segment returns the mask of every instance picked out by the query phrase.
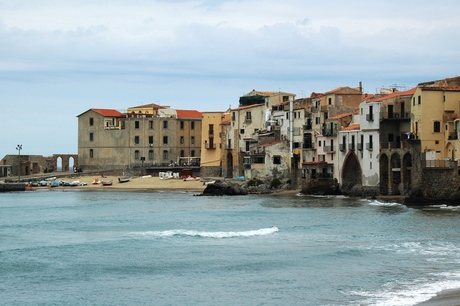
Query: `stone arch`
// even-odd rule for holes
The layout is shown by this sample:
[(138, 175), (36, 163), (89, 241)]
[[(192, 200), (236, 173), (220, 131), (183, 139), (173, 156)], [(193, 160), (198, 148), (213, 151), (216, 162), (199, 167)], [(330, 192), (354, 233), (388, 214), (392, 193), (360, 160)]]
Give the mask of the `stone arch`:
[(403, 157), (402, 166), (402, 176), (403, 174), (402, 180), (405, 193), (406, 192), (407, 192), (411, 189), (412, 179), (411, 175), (412, 163), (412, 156), (410, 153), (406, 153)]
[(345, 157), (342, 169), (341, 178), (342, 176), (342, 191), (350, 191), (354, 186), (358, 185), (362, 185), (362, 173), (361, 166), (355, 152), (349, 151), (348, 155)]
[(73, 162), (73, 166), (77, 166), (78, 168), (78, 155), (76, 154), (54, 154), (53, 157), (54, 170), (58, 172), (58, 161), (61, 161), (61, 170), (59, 170), (63, 172), (72, 171), (74, 170), (70, 169), (71, 163), (71, 159), (70, 161), (71, 158)]
[(444, 158), (446, 158), (450, 159), (455, 160), (455, 153), (454, 148), (451, 142), (448, 142), (446, 145), (445, 151), (444, 149), (445, 154)]
[(227, 166), (226, 177), (229, 178), (233, 178), (233, 156), (231, 152), (228, 152), (227, 155), (227, 163), (226, 168)]
[(400, 194), (399, 189), (399, 184), (400, 184), (402, 180), (401, 175), (401, 159), (399, 153), (395, 153), (391, 155), (391, 161), (390, 159), (392, 177), (391, 182), (391, 193), (392, 195), (396, 195)]
[(389, 179), (390, 181), (389, 172), (389, 160), (387, 155), (385, 154), (381, 154), (379, 161), (379, 171), (380, 181), (379, 185), (380, 189), (380, 193), (383, 195), (388, 195), (389, 193)]

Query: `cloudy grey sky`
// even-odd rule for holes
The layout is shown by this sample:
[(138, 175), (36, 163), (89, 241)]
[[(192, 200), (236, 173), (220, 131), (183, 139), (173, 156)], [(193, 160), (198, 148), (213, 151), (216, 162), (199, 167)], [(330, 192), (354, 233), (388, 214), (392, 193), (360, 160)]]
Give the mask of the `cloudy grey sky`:
[(16, 145), (23, 144), (23, 154), (77, 153), (77, 116), (90, 108), (111, 108), (121, 110), (141, 104), (155, 103), (181, 109), (196, 109), (202, 111), (222, 111), (237, 106), (239, 97), (253, 89), (268, 91), (287, 91), (302, 97), (309, 96), (311, 92), (323, 92), (342, 86), (357, 87), (362, 80), (364, 91), (373, 93), (381, 88), (396, 84), (410, 88), (421, 82), (458, 75), (460, 56), (460, 1), (390, 0), (326, 0), (322, 1), (296, 0), (129, 0), (8, 0), (0, 2), (0, 158), (7, 154), (17, 154)]

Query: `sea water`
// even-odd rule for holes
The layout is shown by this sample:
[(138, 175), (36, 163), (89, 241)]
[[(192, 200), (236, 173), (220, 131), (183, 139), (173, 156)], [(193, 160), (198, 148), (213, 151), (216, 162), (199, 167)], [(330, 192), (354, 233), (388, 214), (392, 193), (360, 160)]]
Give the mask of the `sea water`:
[(424, 209), (413, 209), (399, 204), (341, 197), (312, 197), (295, 195), (271, 196), (199, 197), (187, 192), (92, 192), (60, 190), (7, 193), (0, 193), (0, 304), (5, 305), (385, 305), (411, 305), (428, 299), (441, 289), (460, 288), (460, 210), (453, 207), (441, 206)]

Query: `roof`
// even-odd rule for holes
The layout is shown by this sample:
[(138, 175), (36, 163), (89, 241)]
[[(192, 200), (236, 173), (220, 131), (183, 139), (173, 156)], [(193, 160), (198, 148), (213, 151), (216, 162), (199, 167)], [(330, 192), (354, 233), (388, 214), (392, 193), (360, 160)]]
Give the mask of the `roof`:
[(439, 86), (420, 86), (421, 90), (426, 91), (460, 91), (460, 86), (449, 86), (445, 87)]
[(258, 91), (254, 89), (252, 91), (244, 95), (243, 96), (243, 97), (256, 96), (260, 96), (267, 97), (274, 96), (282, 94), (287, 95), (293, 95), (295, 94), (284, 92), (277, 91), (279, 92), (271, 91)]
[(89, 110), (91, 110), (96, 112), (105, 117), (126, 117), (126, 115), (114, 109), (107, 109), (93, 108)]
[(360, 90), (352, 88), (345, 86), (347, 87), (340, 87), (332, 90), (325, 93), (326, 95), (331, 94), (357, 94), (362, 95), (362, 93)]
[(344, 114), (339, 114), (335, 116), (334, 116), (327, 119), (332, 119), (332, 120), (336, 119), (340, 119), (346, 117), (354, 115), (351, 113), (342, 113)]
[(231, 109), (231, 111), (236, 111), (250, 108), (257, 107), (265, 107), (264, 105), (258, 104), (252, 104), (250, 105), (242, 106), (240, 107)]
[(202, 117), (202, 113), (196, 110), (176, 110), (177, 116), (179, 118), (197, 118), (201, 119)]
[(393, 98), (402, 96), (406, 96), (413, 95), (416, 89), (417, 88), (412, 88), (412, 89), (405, 91), (398, 92), (400, 91), (398, 91), (384, 96), (369, 100), (369, 102), (378, 102), (387, 100)]
[(360, 128), (360, 124), (350, 124), (349, 126), (342, 129), (342, 131), (353, 130), (359, 130)]
[(158, 105), (154, 103), (149, 103), (151, 104), (147, 104), (139, 106), (129, 107), (132, 108), (145, 108), (156, 109), (165, 108), (162, 106)]

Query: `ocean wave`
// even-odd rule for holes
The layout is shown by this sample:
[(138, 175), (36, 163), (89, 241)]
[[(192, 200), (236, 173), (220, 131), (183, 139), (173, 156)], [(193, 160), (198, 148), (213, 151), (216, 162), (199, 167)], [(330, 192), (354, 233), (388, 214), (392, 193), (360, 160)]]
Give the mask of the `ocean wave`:
[(355, 295), (363, 297), (367, 299), (359, 302), (365, 305), (383, 306), (390, 305), (414, 305), (428, 300), (433, 297), (438, 293), (445, 290), (460, 288), (460, 274), (457, 270), (457, 272), (444, 273), (433, 275), (430, 279), (424, 278), (410, 282), (399, 282), (397, 281), (385, 284), (382, 290), (374, 292), (358, 291), (353, 291), (345, 294), (350, 295)]
[(384, 206), (388, 207), (395, 206), (402, 206), (402, 204), (401, 203), (393, 202), (383, 202), (376, 200), (367, 200), (370, 202), (367, 204), (374, 206)]
[(261, 236), (270, 235), (280, 230), (274, 226), (274, 227), (258, 229), (259, 230), (239, 231), (216, 231), (214, 232), (204, 231), (188, 230), (180, 229), (161, 231), (132, 232), (131, 234), (133, 235), (145, 237), (163, 237), (184, 236), (195, 237), (212, 238), (216, 238), (220, 239), (224, 238), (247, 237)]

